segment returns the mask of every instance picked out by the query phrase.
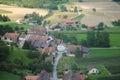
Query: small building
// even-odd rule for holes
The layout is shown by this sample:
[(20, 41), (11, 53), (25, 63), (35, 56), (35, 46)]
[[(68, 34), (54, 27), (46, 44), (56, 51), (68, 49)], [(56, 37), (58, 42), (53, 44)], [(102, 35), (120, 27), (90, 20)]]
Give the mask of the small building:
[(2, 38), (2, 40), (9, 42), (9, 43), (13, 42), (17, 42), (19, 37), (19, 34), (17, 33), (5, 33)]
[(99, 74), (99, 70), (93, 66), (89, 66), (88, 69), (88, 74)]
[(40, 71), (42, 72), (38, 75), (32, 76), (27, 76), (26, 75), (25, 80), (50, 80), (50, 76), (47, 72), (43, 70), (44, 71)]

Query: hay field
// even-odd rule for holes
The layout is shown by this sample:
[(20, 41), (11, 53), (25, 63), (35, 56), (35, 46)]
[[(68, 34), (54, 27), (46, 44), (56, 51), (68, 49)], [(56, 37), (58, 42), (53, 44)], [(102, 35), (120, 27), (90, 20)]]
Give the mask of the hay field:
[[(96, 25), (100, 22), (104, 22), (106, 25), (111, 26), (112, 26), (111, 21), (120, 19), (120, 5), (116, 4), (118, 3), (112, 2), (83, 2), (81, 3), (76, 3), (77, 6), (80, 6), (83, 10), (83, 14), (84, 12), (85, 16), (81, 21), (81, 23), (89, 25)], [(95, 8), (96, 10), (96, 12), (92, 12), (94, 11), (91, 9)]]
[(14, 6), (11, 6), (0, 4), (0, 10), (10, 11), (12, 13), (8, 13), (4, 14), (6, 13), (0, 13), (8, 16), (13, 20), (16, 20), (23, 17), (25, 14), (34, 12), (39, 13), (39, 15), (45, 16), (48, 12), (48, 10), (41, 9), (33, 8), (35, 9), (29, 8), (22, 8)]
[(72, 12), (62, 12), (58, 10), (57, 11), (53, 11), (53, 15), (46, 19), (46, 20), (50, 20), (51, 22), (51, 24), (53, 24), (57, 23), (61, 21), (62, 18), (63, 20), (63, 16), (66, 15), (67, 15), (67, 18), (70, 19), (78, 15), (78, 13)]

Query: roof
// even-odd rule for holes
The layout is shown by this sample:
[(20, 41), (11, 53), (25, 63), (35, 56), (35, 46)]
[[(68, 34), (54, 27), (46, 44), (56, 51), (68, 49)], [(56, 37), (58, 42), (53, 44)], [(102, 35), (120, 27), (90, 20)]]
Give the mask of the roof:
[(81, 47), (82, 52), (85, 53), (89, 53), (90, 49), (86, 47)]
[(40, 78), (40, 76), (26, 76), (25, 79), (28, 80), (39, 80)]
[(25, 79), (28, 80), (50, 80), (50, 78), (49, 74), (45, 71), (43, 71), (45, 70), (41, 71), (40, 75), (34, 76), (26, 76)]
[(49, 53), (47, 52), (52, 53), (56, 50), (55, 49), (54, 47), (45, 47), (47, 48), (43, 48), (41, 52), (44, 53)]
[(62, 22), (69, 23), (73, 23), (78, 22), (76, 20), (66, 19), (62, 19)]
[(49, 62), (53, 62), (53, 57), (46, 57), (45, 60), (46, 62), (51, 61)]
[(44, 35), (45, 32), (46, 34), (46, 28), (44, 27), (32, 27), (29, 31), (28, 29), (28, 34), (34, 34), (32, 33), (37, 34)]
[(68, 53), (75, 52), (77, 48), (81, 48), (80, 47), (79, 45), (68, 45), (67, 47), (67, 51), (70, 52)]
[(13, 42), (16, 42), (19, 36), (19, 34), (17, 33), (5, 33), (3, 37), (4, 37), (12, 39)]
[(85, 80), (86, 79), (86, 75), (83, 73), (76, 73), (72, 71), (69, 71), (68, 73), (64, 75), (63, 80)]
[(19, 38), (20, 37), (21, 38), (25, 38), (26, 36), (26, 34), (20, 34)]

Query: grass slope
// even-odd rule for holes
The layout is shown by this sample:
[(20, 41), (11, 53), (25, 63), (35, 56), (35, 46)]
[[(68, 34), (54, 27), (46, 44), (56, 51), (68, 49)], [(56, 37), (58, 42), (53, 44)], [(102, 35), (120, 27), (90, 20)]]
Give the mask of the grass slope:
[(20, 80), (20, 77), (16, 75), (6, 72), (2, 71), (0, 71), (0, 80)]

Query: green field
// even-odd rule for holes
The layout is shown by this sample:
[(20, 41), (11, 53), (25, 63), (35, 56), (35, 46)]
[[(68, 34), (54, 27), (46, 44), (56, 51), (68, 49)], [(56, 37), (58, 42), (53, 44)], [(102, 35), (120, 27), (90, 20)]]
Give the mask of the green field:
[(10, 11), (8, 11), (0, 9), (0, 14), (13, 13)]
[(76, 63), (79, 69), (85, 70), (86, 71), (88, 66), (91, 65), (95, 66), (100, 70), (101, 74), (95, 75), (88, 75), (90, 79), (91, 80), (96, 80), (97, 77), (102, 77), (111, 75), (110, 71), (107, 70), (104, 65), (110, 65), (108, 66), (112, 65), (110, 66), (115, 65), (120, 65), (119, 60), (120, 62), (120, 48), (92, 48), (90, 54), (83, 58), (78, 58), (63, 56), (58, 65), (58, 71), (61, 72), (65, 70), (66, 68), (70, 69), (71, 68), (71, 64)]
[(20, 80), (20, 77), (16, 75), (6, 72), (0, 71), (0, 80)]
[(8, 60), (12, 61), (12, 62), (16, 59), (21, 59), (24, 64), (27, 65), (32, 61), (32, 60), (27, 57), (27, 54), (33, 52), (29, 50), (23, 50), (15, 47), (14, 46), (13, 51), (10, 52), (10, 57), (9, 55)]
[(25, 24), (18, 24), (14, 22), (9, 22), (5, 23), (1, 23), (0, 25), (8, 25), (14, 28), (17, 26), (20, 28), (23, 27), (24, 29), (28, 29), (28, 28), (32, 27), (32, 26)]

